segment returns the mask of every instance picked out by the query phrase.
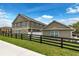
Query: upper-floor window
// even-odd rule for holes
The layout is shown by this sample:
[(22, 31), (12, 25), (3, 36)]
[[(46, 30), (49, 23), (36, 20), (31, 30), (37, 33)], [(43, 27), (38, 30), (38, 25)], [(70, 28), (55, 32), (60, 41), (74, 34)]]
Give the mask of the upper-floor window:
[(43, 27), (43, 25), (41, 24), (38, 25), (41, 27)]
[(36, 26), (36, 23), (35, 22), (31, 22), (31, 24), (30, 25), (34, 27)]
[(34, 26), (36, 27), (40, 27), (41, 24), (37, 23), (33, 23)]
[(17, 26), (20, 27), (21, 25), (21, 23), (17, 23)]
[(16, 27), (20, 27), (22, 25), (20, 23), (16, 23), (12, 26)]
[(26, 22), (22, 22), (21, 25), (22, 26), (27, 26), (27, 23)]
[(13, 27), (16, 27), (17, 24), (13, 24)]
[(27, 23), (25, 22), (19, 22), (21, 23), (17, 23), (13, 24), (13, 27), (18, 27), (27, 26)]

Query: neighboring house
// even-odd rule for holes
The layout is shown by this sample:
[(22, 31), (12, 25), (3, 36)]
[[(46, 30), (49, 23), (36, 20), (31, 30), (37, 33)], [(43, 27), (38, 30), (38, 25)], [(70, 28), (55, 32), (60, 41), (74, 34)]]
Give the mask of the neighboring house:
[(12, 32), (12, 28), (10, 27), (0, 27), (0, 33), (11, 33)]
[(27, 34), (31, 33), (34, 34), (32, 33), (36, 34), (34, 33), (38, 34), (42, 34), (41, 29), (45, 26), (47, 25), (43, 23), (33, 19), (24, 15), (20, 14), (18, 14), (18, 15), (14, 21), (13, 20), (12, 27), (12, 32), (15, 33), (27, 33)]
[(79, 33), (74, 33), (73, 31), (73, 37), (75, 38), (79, 38)]
[(74, 29), (70, 27), (60, 23), (56, 21), (54, 21), (52, 22), (45, 27), (44, 27), (42, 31), (43, 31), (43, 35), (52, 36), (57, 37), (61, 37), (72, 38), (72, 33), (74, 30)]

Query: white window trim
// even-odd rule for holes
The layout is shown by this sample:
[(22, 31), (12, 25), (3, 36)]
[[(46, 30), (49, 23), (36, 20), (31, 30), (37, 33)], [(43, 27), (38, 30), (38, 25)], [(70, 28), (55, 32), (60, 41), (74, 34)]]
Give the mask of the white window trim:
[[(57, 36), (58, 34), (57, 38), (58, 36), (59, 38), (59, 31), (54, 31), (53, 30), (55, 38), (56, 36), (56, 32), (58, 33)], [(52, 32), (50, 30), (50, 35), (53, 36), (51, 34)]]
[(56, 31), (54, 32), (55, 34), (54, 35), (55, 37), (56, 33), (57, 32), (58, 37), (57, 35), (58, 38), (59, 36), (59, 31)]
[(72, 30), (70, 36), (71, 34), (71, 39), (73, 37), (72, 34)]

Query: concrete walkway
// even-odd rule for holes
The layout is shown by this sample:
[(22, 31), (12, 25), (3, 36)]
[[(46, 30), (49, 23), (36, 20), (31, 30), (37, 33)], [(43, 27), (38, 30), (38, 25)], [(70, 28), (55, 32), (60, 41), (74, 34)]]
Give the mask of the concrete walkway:
[(30, 50), (22, 48), (12, 44), (5, 42), (0, 40), (0, 56), (46, 56), (41, 54), (40, 54)]

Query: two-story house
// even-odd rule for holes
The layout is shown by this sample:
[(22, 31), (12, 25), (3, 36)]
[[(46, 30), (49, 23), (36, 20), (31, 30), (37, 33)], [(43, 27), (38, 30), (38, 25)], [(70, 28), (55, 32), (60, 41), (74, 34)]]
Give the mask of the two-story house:
[(45, 26), (47, 25), (39, 21), (33, 19), (27, 16), (20, 14), (18, 14), (18, 15), (15, 19), (12, 24), (12, 32), (15, 33), (28, 33), (26, 34), (33, 33), (42, 34), (41, 31), (41, 29)]

